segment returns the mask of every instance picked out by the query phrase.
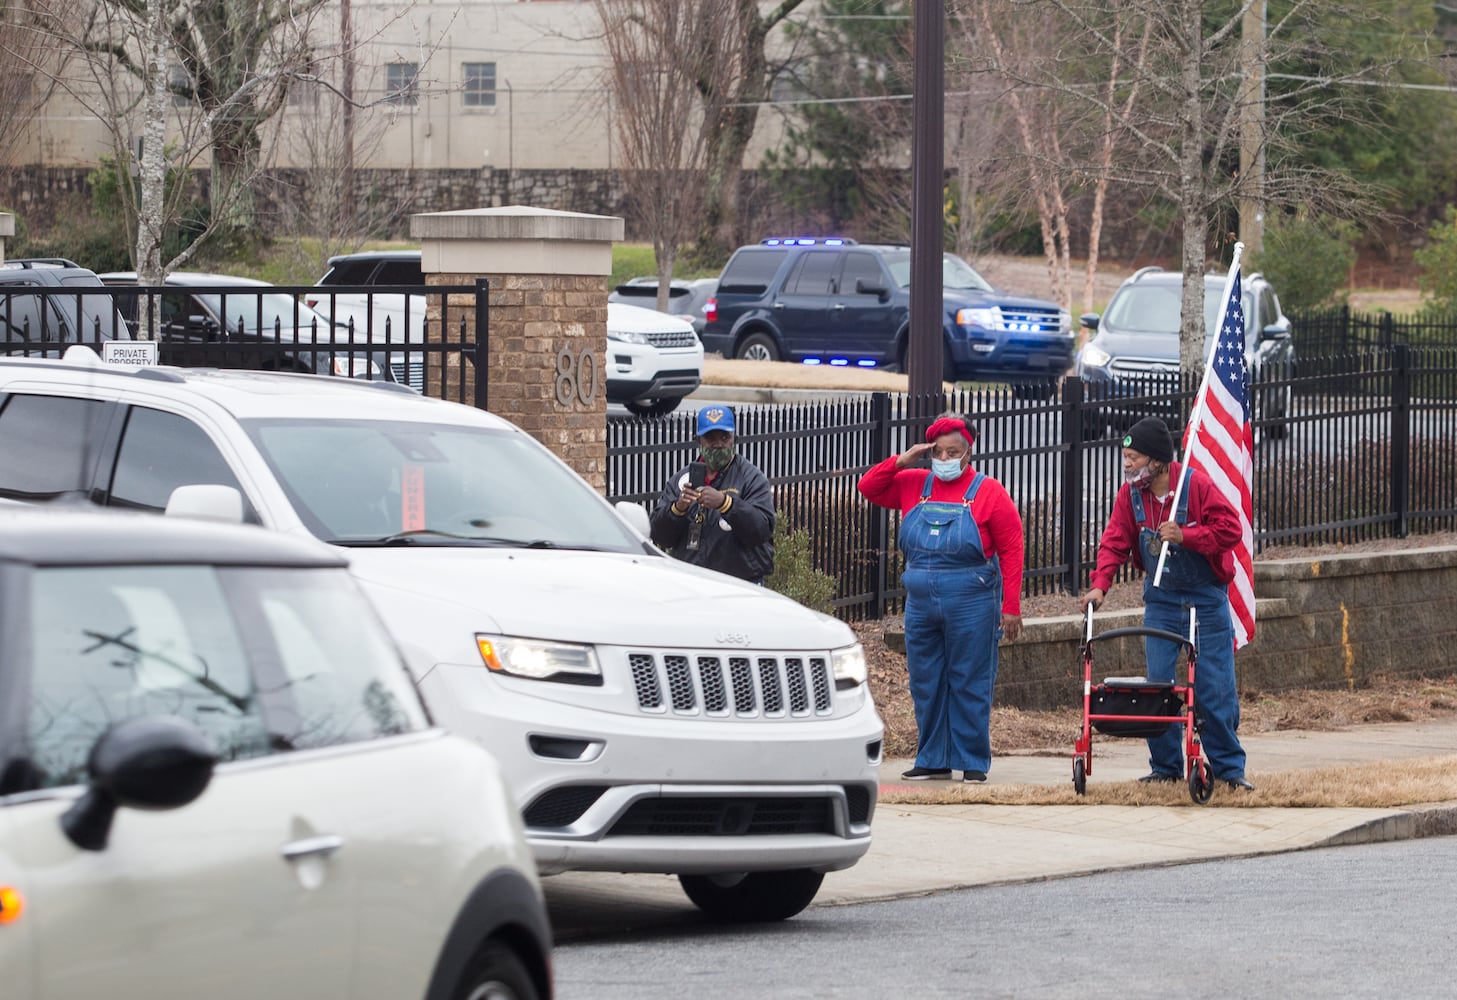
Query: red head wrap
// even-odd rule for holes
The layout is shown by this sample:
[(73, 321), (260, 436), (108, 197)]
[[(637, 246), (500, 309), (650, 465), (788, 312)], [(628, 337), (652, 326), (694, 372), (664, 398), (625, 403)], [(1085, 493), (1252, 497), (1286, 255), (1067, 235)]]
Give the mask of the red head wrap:
[(942, 417), (933, 422), (926, 431), (926, 442), (934, 442), (936, 438), (949, 433), (960, 433), (970, 445), (975, 443), (975, 435), (962, 420), (948, 417)]

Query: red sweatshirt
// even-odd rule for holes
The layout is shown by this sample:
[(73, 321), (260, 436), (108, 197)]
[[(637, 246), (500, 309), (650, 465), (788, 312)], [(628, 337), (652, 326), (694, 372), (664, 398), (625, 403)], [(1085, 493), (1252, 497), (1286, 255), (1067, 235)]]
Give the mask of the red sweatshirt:
[[(1020, 595), (1024, 562), (1023, 526), (1018, 510), (1003, 486), (989, 476), (983, 483), (972, 503), (972, 516), (980, 532), (986, 558), (999, 557), (1003, 588), (1003, 614), (1020, 615)], [(897, 456), (892, 456), (867, 471), (858, 483), (858, 490), (869, 501), (880, 506), (901, 510), (903, 515), (920, 502), (923, 489), (930, 472), (924, 469), (896, 469)], [(930, 500), (960, 504), (976, 473), (974, 468), (968, 467), (958, 479), (948, 482), (933, 479)]]
[[(1195, 469), (1188, 484), (1188, 521), (1183, 525), (1184, 539), (1180, 546), (1207, 557), (1217, 580), (1227, 585), (1234, 577), (1234, 550), (1241, 541), (1242, 531), (1238, 515), (1208, 477)], [(1173, 493), (1183, 468), (1180, 463), (1172, 462), (1169, 471), (1170, 494), (1160, 502), (1147, 487), (1140, 490), (1146, 520), (1141, 524), (1135, 522), (1130, 485), (1121, 485), (1108, 523), (1100, 539), (1096, 567), (1091, 576), (1091, 586), (1107, 592), (1117, 571), (1129, 561), (1137, 545), (1139, 529), (1144, 526), (1154, 530), (1174, 517)]]

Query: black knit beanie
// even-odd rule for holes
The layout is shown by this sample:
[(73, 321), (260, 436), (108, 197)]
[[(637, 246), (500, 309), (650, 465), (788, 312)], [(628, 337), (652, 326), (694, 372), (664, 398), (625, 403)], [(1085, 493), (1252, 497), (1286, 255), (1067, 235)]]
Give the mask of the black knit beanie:
[(1168, 463), (1174, 459), (1174, 445), (1172, 436), (1166, 424), (1159, 418), (1150, 416), (1143, 418), (1133, 425), (1122, 441), (1122, 446), (1133, 449), (1157, 461)]

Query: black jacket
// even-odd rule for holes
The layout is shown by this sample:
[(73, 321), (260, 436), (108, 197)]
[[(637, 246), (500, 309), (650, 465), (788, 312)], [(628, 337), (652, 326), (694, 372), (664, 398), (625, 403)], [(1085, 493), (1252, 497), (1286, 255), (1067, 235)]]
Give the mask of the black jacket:
[[(651, 539), (673, 556), (686, 562), (755, 582), (761, 581), (773, 572), (773, 536), (775, 505), (772, 489), (763, 473), (741, 456), (736, 455), (728, 467), (716, 476), (711, 486), (733, 497), (728, 514), (702, 509), (696, 503), (682, 517), (671, 510), (689, 470), (685, 466), (666, 483), (651, 517)], [(695, 523), (699, 526), (699, 544), (696, 550), (690, 550), (689, 543)]]

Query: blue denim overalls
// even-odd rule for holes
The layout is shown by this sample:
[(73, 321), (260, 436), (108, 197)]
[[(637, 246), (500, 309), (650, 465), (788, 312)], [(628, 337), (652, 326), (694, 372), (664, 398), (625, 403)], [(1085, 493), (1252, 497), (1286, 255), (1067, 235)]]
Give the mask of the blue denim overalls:
[[(1140, 488), (1130, 488), (1134, 519), (1139, 528), (1137, 553), (1144, 572), (1145, 625), (1188, 636), (1190, 607), (1197, 610), (1198, 648), (1195, 696), (1202, 750), (1217, 780), (1245, 776), (1246, 755), (1237, 738), (1239, 710), (1234, 668), (1234, 636), (1226, 585), (1219, 582), (1207, 558), (1171, 542), (1159, 587), (1152, 585), (1162, 544), (1157, 532), (1144, 526), (1145, 511)], [(1183, 778), (1182, 727), (1170, 725), (1162, 735), (1148, 740), (1151, 767), (1154, 772)], [(1158, 681), (1173, 681), (1181, 647), (1164, 639), (1145, 637), (1147, 678)], [(1179, 503), (1172, 519), (1181, 525), (1187, 523), (1190, 469), (1185, 468)]]
[(908, 672), (919, 735), (916, 765), (924, 768), (989, 771), (991, 757), (989, 723), (1000, 636), (1001, 577), (997, 561), (986, 559), (980, 533), (971, 513), (971, 503), (986, 477), (978, 472), (960, 503), (934, 502), (929, 499), (934, 478), (928, 474), (920, 502), (903, 516), (897, 542), (907, 561), (903, 579), (907, 592), (905, 627)]

